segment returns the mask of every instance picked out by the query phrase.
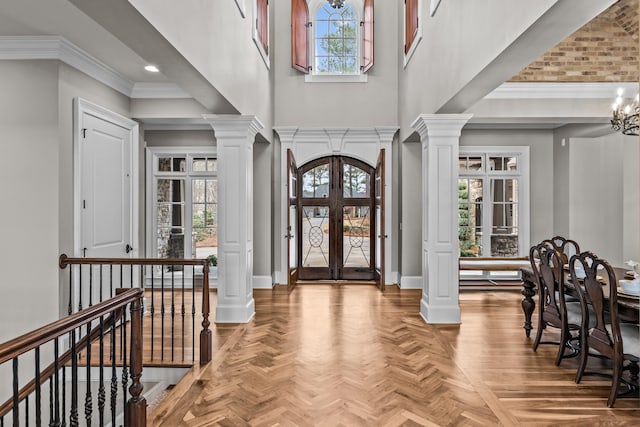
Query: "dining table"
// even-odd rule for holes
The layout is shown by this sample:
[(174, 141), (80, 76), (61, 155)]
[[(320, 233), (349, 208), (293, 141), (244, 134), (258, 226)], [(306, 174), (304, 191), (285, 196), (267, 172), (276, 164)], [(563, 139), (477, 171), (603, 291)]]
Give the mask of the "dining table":
[[(523, 299), (521, 303), (524, 315), (524, 323), (523, 327), (527, 337), (530, 337), (530, 333), (532, 329), (531, 317), (535, 309), (535, 302), (534, 298), (537, 293), (537, 287), (535, 275), (530, 265), (520, 269), (523, 284), (522, 291)], [(619, 291), (617, 292), (618, 311), (619, 321), (640, 324), (640, 296), (628, 295)], [(564, 282), (565, 290), (565, 294), (578, 298), (578, 294), (569, 276), (569, 272), (565, 269), (565, 278)], [(616, 282), (627, 277), (627, 269), (617, 267), (613, 267), (616, 278)], [(609, 300), (609, 284), (603, 284), (603, 290), (606, 302)]]

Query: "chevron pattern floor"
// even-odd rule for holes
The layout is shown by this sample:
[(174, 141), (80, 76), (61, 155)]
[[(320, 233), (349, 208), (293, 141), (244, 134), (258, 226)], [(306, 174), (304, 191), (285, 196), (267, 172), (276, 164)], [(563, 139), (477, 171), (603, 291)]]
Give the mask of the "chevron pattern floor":
[(290, 294), (281, 286), (272, 291), (255, 291), (256, 317), (247, 325), (215, 325), (212, 331), (220, 337), (215, 342), (213, 362), (192, 372), (168, 394), (167, 398), (149, 413), (149, 424), (168, 426), (362, 426), (569, 425), (636, 425), (640, 415), (640, 402), (637, 398), (620, 399), (615, 410), (605, 408), (609, 383), (602, 379), (588, 379), (578, 386), (573, 381), (575, 362), (563, 362), (562, 368), (554, 365), (554, 349), (544, 345), (535, 354), (522, 329), (521, 296), (516, 292), (462, 292), (461, 297), (463, 324), (458, 326), (428, 325), (418, 316), (420, 292), (391, 287), (383, 294), (371, 285), (300, 285)]

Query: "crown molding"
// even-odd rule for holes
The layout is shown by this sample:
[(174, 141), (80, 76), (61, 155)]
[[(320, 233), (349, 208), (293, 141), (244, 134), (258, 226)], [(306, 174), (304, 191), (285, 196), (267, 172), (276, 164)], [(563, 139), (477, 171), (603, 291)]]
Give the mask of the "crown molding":
[(614, 99), (618, 88), (623, 88), (625, 92), (634, 94), (638, 92), (638, 83), (634, 82), (524, 82), (520, 83), (512, 82), (508, 82), (501, 85), (489, 94), (485, 96), (485, 99), (560, 99), (564, 98), (595, 99)]
[(130, 80), (122, 74), (63, 37), (59, 36), (0, 36), (0, 60), (40, 60), (44, 59), (59, 60), (119, 92), (131, 98), (193, 98), (189, 94), (173, 83), (137, 83)]
[(138, 82), (133, 85), (131, 94), (131, 98), (148, 99), (156, 99), (160, 98), (165, 99), (175, 99), (192, 98), (192, 96), (177, 85), (172, 83), (152, 83)]

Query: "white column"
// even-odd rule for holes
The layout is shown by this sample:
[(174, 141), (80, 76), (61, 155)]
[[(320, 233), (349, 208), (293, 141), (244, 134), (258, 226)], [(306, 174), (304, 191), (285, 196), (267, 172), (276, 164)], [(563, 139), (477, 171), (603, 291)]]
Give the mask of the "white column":
[(253, 146), (256, 134), (264, 125), (254, 116), (222, 115), (205, 115), (204, 119), (213, 127), (217, 145), (218, 171), (218, 281), (217, 302), (215, 323), (247, 323), (255, 313), (252, 278), (253, 272)]
[(422, 231), (423, 238), (422, 265), (422, 293), (420, 313), (427, 323), (436, 323), (457, 324), (461, 322), (458, 295), (459, 286), (458, 277), (458, 209), (457, 192), (459, 139), (462, 128), (472, 115), (457, 114), (422, 114), (410, 125), (420, 134), (422, 146)]

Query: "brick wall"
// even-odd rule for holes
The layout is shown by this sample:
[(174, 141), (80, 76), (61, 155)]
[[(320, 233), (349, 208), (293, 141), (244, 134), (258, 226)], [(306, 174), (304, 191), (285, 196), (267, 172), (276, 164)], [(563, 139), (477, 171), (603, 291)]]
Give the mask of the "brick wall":
[(639, 0), (621, 0), (532, 63), (509, 80), (515, 82), (604, 82), (608, 81), (625, 82), (637, 82), (639, 78), (638, 46)]

